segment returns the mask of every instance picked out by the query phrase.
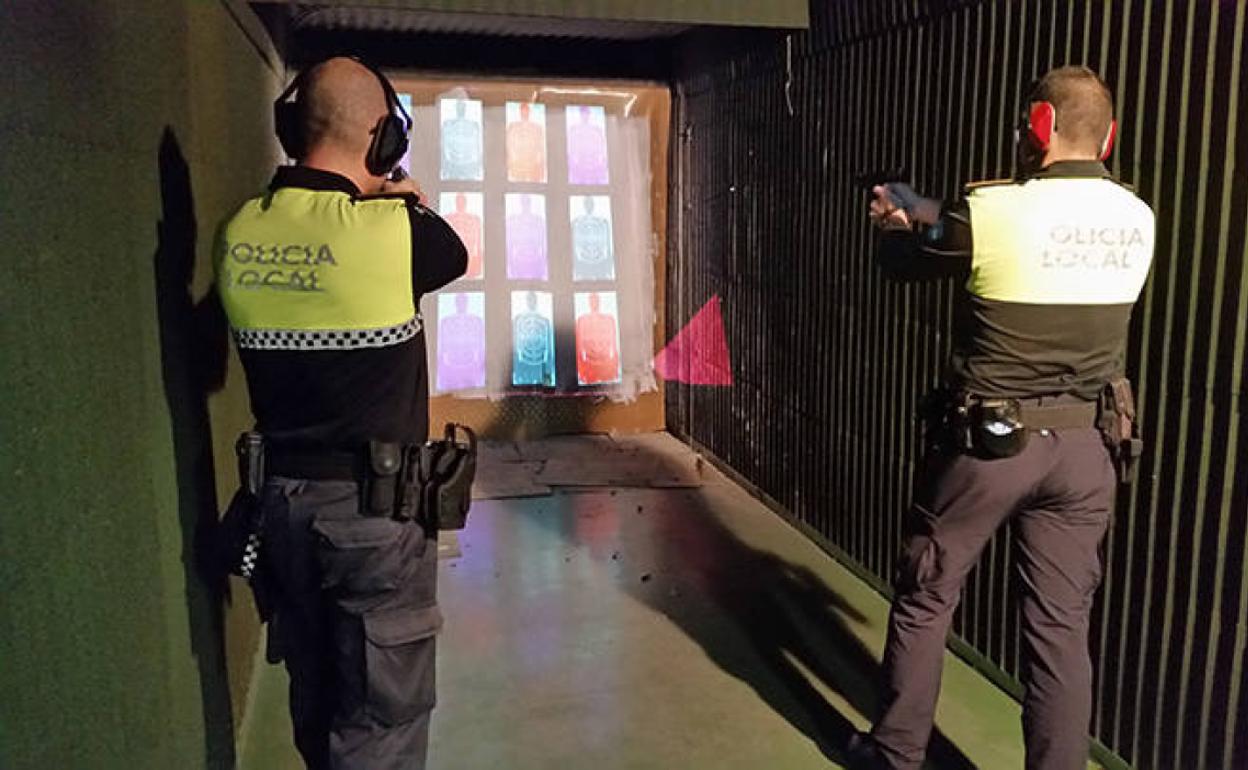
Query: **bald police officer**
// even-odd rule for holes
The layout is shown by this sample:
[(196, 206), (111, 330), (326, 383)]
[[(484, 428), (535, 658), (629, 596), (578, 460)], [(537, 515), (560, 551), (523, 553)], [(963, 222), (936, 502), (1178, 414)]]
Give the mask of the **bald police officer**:
[(856, 735), (849, 748), (851, 767), (911, 769), (921, 766), (932, 727), (947, 632), (966, 577), (995, 531), (1014, 519), (1022, 587), (1024, 722), (1027, 768), (1069, 770), (1086, 767), (1091, 706), (1091, 664), (1088, 646), (1089, 614), (1102, 571), (1098, 547), (1107, 529), (1116, 486), (1114, 456), (1096, 425), (1102, 393), (1120, 377), (1130, 314), (1147, 276), (1153, 250), (1154, 216), (1148, 206), (1110, 176), (1104, 165), (1114, 138), (1111, 95), (1099, 77), (1084, 67), (1065, 67), (1048, 72), (1034, 87), (1018, 129), (1018, 180), (972, 186), (964, 198), (949, 205), (918, 196), (904, 183), (875, 187), (869, 215), (882, 230), (881, 257), (892, 261), (950, 259), (969, 265), (966, 301), (956, 328), (950, 375), (952, 391), (911, 514), (910, 529), (898, 572), (884, 660), (886, 684), (883, 713), (869, 734)]
[(428, 386), (420, 298), (464, 273), (467, 251), (449, 226), (423, 206), (414, 183), (388, 179), (406, 149), (410, 121), (385, 77), (354, 60), (336, 57), (304, 71), (274, 106), (281, 143), (298, 164), (279, 168), (268, 190), (244, 203), (221, 227), (216, 252), (217, 280), (247, 378), (256, 429), (263, 437), (266, 474), (258, 499), (263, 518), (261, 566), (273, 595), (268, 659), (284, 660), (290, 676), (290, 707), (297, 747), (309, 768), (424, 768), (430, 712), (434, 704), (434, 637), (442, 624), (436, 601), (436, 541), (403, 503), (402, 449), (426, 440)]

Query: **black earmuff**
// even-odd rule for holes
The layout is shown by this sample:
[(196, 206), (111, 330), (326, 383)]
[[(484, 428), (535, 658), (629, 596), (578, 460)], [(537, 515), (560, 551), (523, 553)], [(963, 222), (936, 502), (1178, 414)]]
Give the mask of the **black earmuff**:
[[(373, 73), (381, 84), (386, 97), (388, 114), (380, 119), (373, 129), (371, 142), (365, 157), (365, 165), (370, 173), (377, 176), (388, 175), (400, 161), (407, 150), (412, 121), (387, 78), (377, 69), (368, 63), (355, 59)], [(296, 95), (302, 86), (308, 72), (318, 65), (313, 65), (301, 71), (274, 103), (274, 129), (284, 152), (293, 159), (302, 159), (307, 149), (302, 131), (301, 108)]]
[(412, 121), (387, 78), (377, 69), (369, 65), (365, 64), (377, 77), (385, 92), (389, 109), (388, 115), (379, 120), (373, 131), (373, 138), (365, 159), (369, 172), (377, 176), (389, 175), (407, 152)]
[(303, 145), (298, 102), (290, 98), (301, 88), (307, 68), (300, 73), (274, 102), (274, 127), (281, 146), (287, 156), (297, 160), (303, 157), (305, 149)]

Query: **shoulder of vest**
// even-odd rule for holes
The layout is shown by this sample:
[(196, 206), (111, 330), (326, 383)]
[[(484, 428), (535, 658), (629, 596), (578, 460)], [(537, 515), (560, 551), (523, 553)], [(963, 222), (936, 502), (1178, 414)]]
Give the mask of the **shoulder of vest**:
[(413, 205), (419, 206), (420, 202), (418, 196), (412, 193), (377, 193), (373, 194), (355, 196), (355, 201), (364, 203), (378, 201), (395, 201)]
[(227, 215), (219, 222), (217, 227), (218, 233), (222, 232), (235, 221), (257, 207), (262, 208), (266, 205), (266, 201), (271, 195), (270, 191), (266, 190), (262, 192), (244, 199), (231, 209)]
[(1100, 175), (1096, 176), (1070, 176), (1038, 177), (1037, 180), (1061, 181), (1077, 181), (1081, 182), (1092, 181), (1102, 181), (1121, 188), (1134, 195), (1136, 194), (1136, 190), (1134, 186), (1113, 176), (1107, 175)]
[(964, 188), (967, 194), (978, 190), (996, 187), (1008, 186), (1016, 184), (1016, 180), (1008, 178), (1004, 179), (985, 180), (967, 183)]

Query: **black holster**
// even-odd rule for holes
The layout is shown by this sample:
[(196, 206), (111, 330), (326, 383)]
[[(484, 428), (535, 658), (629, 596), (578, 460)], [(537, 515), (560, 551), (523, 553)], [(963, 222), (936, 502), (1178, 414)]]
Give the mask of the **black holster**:
[(1123, 376), (1109, 382), (1103, 387), (1100, 395), (1097, 425), (1114, 462), (1120, 483), (1127, 484), (1134, 482), (1136, 468), (1143, 449), (1143, 441), (1137, 437), (1136, 413), (1131, 383)]
[(235, 447), (238, 465), (239, 487), (218, 524), (218, 548), (222, 567), (229, 573), (248, 579), (252, 578), (258, 566), (261, 544), (262, 517), (260, 496), (264, 481), (264, 455), (263, 440), (259, 433), (249, 431), (240, 435)]
[[(477, 443), (475, 433), (465, 426), (449, 422), (445, 427), (443, 439), (427, 442), (419, 448), (416, 478), (420, 494), (419, 516), (428, 531), (464, 529), (472, 497), (471, 489), (475, 474)], [(457, 441), (457, 430), (467, 437), (466, 444)]]
[(223, 570), (248, 580), (251, 585), (261, 619), (266, 621), (271, 613), (271, 603), (262, 559), (264, 522), (261, 496), (266, 477), (264, 441), (260, 433), (249, 431), (241, 434), (235, 446), (238, 465), (239, 487), (218, 524), (216, 539), (219, 564)]

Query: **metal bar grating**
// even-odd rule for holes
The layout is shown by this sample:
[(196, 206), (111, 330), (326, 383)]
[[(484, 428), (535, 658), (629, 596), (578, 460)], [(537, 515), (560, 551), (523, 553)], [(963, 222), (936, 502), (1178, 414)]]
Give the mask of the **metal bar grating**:
[[(1086, 62), (1113, 86), (1121, 124), (1113, 169), (1152, 205), (1159, 219), (1154, 270), (1133, 318), (1127, 365), (1136, 384), (1147, 445), (1140, 481), (1123, 497), (1106, 548), (1106, 579), (1095, 610), (1092, 646), (1097, 668), (1094, 736), (1126, 761), (1140, 768), (1248, 767), (1248, 698), (1244, 661), (1248, 629), (1248, 473), (1239, 468), (1248, 452), (1244, 402), (1248, 355), (1248, 129), (1240, 128), (1236, 110), (1248, 99), (1244, 38), (1248, 3), (1226, 1), (1120, 0), (1114, 2), (847, 0), (812, 4), (812, 29), (678, 65), (667, 324), (677, 330), (713, 295), (721, 296), (737, 385), (731, 390), (675, 386), (667, 390), (670, 427), (713, 452), (885, 584), (892, 571), (920, 444), (915, 416), (918, 400), (936, 381), (947, 356), (956, 285), (946, 279), (900, 285), (884, 281), (872, 263), (864, 195), (852, 187), (855, 172), (905, 165), (922, 191), (951, 198), (965, 181), (1009, 174), (1014, 117), (1027, 82), (1053, 65)], [(957, 634), (1010, 678), (1018, 673), (1020, 647), (1008, 542), (998, 537), (970, 578), (954, 625)], [(687, 46), (714, 46), (714, 38), (693, 36)]]

